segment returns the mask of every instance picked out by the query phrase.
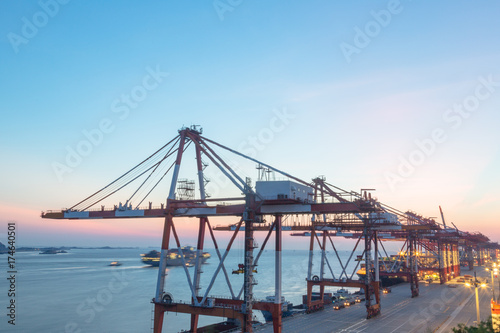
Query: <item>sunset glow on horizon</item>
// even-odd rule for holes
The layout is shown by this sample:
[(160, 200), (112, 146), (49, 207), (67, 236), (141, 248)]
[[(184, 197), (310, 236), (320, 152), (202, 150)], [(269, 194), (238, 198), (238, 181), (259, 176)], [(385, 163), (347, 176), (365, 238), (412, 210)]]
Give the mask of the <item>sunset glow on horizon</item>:
[[(319, 0), (305, 3), (244, 2), (230, 11), (220, 12), (210, 3), (159, 2), (119, 4), (115, 1), (91, 5), (74, 1), (63, 6), (34, 32), (24, 25), (44, 9), (37, 3), (2, 2), (1, 6), (2, 52), (2, 113), (0, 222), (16, 221), (19, 230), (18, 243), (23, 246), (160, 246), (164, 223), (163, 218), (106, 220), (49, 220), (40, 218), (41, 211), (70, 207), (116, 179), (175, 137), (183, 126), (201, 125), (204, 136), (308, 182), (321, 175), (330, 183), (346, 190), (377, 189), (371, 193), (381, 202), (404, 212), (410, 210), (440, 222), (439, 205), (443, 208), (445, 219), (464, 231), (484, 233), (493, 242), (500, 241), (500, 204), (500, 112), (500, 57), (498, 3), (449, 1), (430, 4), (410, 1), (368, 1), (340, 3)], [(242, 194), (219, 173), (207, 171), (207, 192), (221, 198)], [(175, 224), (181, 238), (194, 245), (197, 235), (197, 219), (182, 219)], [(170, 174), (140, 206), (165, 204), (171, 179)], [(197, 179), (193, 147), (188, 147), (180, 178)], [(250, 162), (242, 168), (241, 179), (258, 180), (254, 162)], [(307, 242), (286, 236), (284, 248), (307, 247)], [(105, 199), (106, 209), (127, 200), (126, 195)], [(210, 219), (212, 225), (238, 223), (238, 218)], [(226, 150), (223, 157), (230, 165), (242, 162)], [(1, 227), (0, 242), (6, 243), (6, 227)], [(230, 233), (217, 234), (227, 243)]]

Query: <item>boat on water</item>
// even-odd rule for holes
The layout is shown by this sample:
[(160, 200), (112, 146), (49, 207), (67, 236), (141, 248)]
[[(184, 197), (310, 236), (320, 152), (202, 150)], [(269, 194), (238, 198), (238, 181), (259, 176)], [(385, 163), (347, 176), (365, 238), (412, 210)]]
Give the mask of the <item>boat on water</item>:
[(64, 250), (52, 249), (47, 249), (43, 251), (38, 254), (55, 254), (68, 253), (68, 252)]
[(110, 263), (109, 266), (121, 266), (122, 264), (122, 263), (118, 261), (114, 261)]
[[(185, 246), (181, 247), (182, 255), (178, 248), (173, 248), (168, 250), (166, 258), (167, 258), (166, 265), (169, 266), (183, 266), (184, 264), (189, 267), (194, 266), (196, 262), (197, 255), (197, 251), (195, 247)], [(145, 254), (141, 254), (141, 261), (145, 264), (157, 267), (159, 266), (161, 253), (155, 250), (153, 250)], [(206, 252), (202, 252), (201, 257), (201, 263), (203, 264), (211, 257), (210, 253)]]
[(343, 298), (347, 298), (351, 296), (350, 292), (346, 289), (342, 288), (340, 289), (338, 289), (334, 294), (337, 299)]
[[(324, 292), (323, 295), (323, 304), (326, 305), (333, 303), (337, 298), (336, 296), (335, 296), (331, 293)], [(312, 292), (311, 295), (311, 301), (317, 301), (321, 299), (321, 293), (317, 292)], [(307, 304), (307, 299), (308, 295), (306, 294), (304, 295), (302, 295), (302, 300), (304, 305)]]
[[(304, 313), (306, 309), (301, 306), (301, 305), (294, 307), (292, 302), (286, 301), (284, 296), (281, 296), (282, 312), (282, 318), (288, 317), (299, 313)], [(271, 312), (263, 310), (261, 310), (262, 313), (267, 323), (268, 322), (273, 321)], [(265, 300), (265, 302), (274, 303), (275, 301), (275, 296), (267, 296)]]

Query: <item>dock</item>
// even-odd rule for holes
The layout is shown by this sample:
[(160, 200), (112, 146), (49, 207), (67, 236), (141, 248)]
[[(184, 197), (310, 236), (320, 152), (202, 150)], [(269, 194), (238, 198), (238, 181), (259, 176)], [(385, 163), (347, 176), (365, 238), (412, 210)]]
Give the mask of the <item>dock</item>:
[[(403, 211), (382, 202), (372, 195), (374, 188), (362, 188), (359, 192), (345, 190), (327, 181), (325, 175), (305, 180), (202, 136), (202, 128), (194, 125), (180, 129), (175, 137), (147, 158), (106, 186), (66, 209), (42, 212), (42, 218), (51, 219), (86, 220), (162, 218), (164, 222), (156, 290), (154, 297), (153, 333), (162, 333), (165, 312), (190, 314), (189, 331), (198, 332), (199, 316), (225, 317), (241, 324), (241, 332), (250, 333), (258, 330), (275, 333), (288, 332), (445, 332), (460, 322), (473, 323), (475, 308), (470, 306), (474, 293), (461, 284), (449, 288), (459, 275), (469, 274), (476, 268), (480, 277), (485, 275), (485, 265), (496, 263), (500, 255), (500, 245), (481, 233), (461, 230), (454, 224), (447, 224), (440, 205), (441, 221), (410, 210)], [(308, 272), (295, 278), (305, 282), (303, 304), (307, 314), (282, 321), (284, 294), (287, 286), (282, 285), (282, 251), (285, 231), (294, 236), (309, 238)], [(260, 287), (255, 275), (262, 253), (268, 249), (274, 250), (274, 271), (270, 270), (274, 284), (273, 300), (256, 300), (254, 291)], [(366, 301), (335, 311), (325, 298), (325, 287), (363, 289)], [(196, 257), (192, 274), (182, 251), (183, 243), (176, 230), (189, 218), (198, 219), (198, 227), (191, 232), (197, 236)], [(181, 290), (168, 282), (167, 262), (173, 259), (168, 255), (171, 248), (177, 248), (189, 288)], [(206, 240), (214, 245), (218, 261), (217, 268), (202, 286), (202, 255)], [(219, 173), (233, 189), (214, 198), (204, 190), (210, 180), (205, 176), (208, 170)], [(157, 206), (150, 200), (147, 206), (141, 206), (161, 181), (170, 177), (170, 187), (166, 201)], [(191, 144), (197, 169), (196, 176), (192, 170), (185, 173), (198, 180), (179, 178), (184, 153)], [(242, 239), (244, 256), (235, 268), (224, 262), (238, 237)], [(268, 311), (273, 319), (273, 325), (256, 326), (253, 311)], [(409, 282), (394, 288), (391, 294), (380, 293), (382, 286), (387, 279)], [(253, 182), (248, 173), (230, 165), (256, 165), (257, 181)], [(212, 294), (217, 278), (225, 284), (225, 294), (216, 296)], [(384, 242), (395, 242), (399, 250), (388, 253)], [(118, 202), (106, 209), (105, 200), (113, 194)], [(243, 274), (243, 281), (231, 281), (229, 274)], [(486, 290), (481, 290), (482, 304), (490, 300)], [(217, 240), (216, 232), (229, 232), (228, 237)], [(191, 294), (190, 302), (183, 302), (181, 295)], [(338, 242), (339, 238), (351, 239), (350, 244)], [(348, 257), (341, 258), (339, 250), (349, 252)], [(489, 305), (482, 305), (483, 313), (488, 313)], [(432, 284), (424, 284), (421, 279), (434, 280)], [(265, 236), (257, 241), (257, 233)], [(134, 190), (127, 186), (134, 181)], [(196, 183), (200, 193), (195, 193)], [(316, 254), (319, 263), (314, 264)]]
[[(292, 333), (313, 332), (317, 333), (348, 332), (392, 333), (399, 332), (415, 333), (420, 332), (446, 333), (450, 331), (460, 323), (471, 325), (476, 321), (476, 307), (473, 287), (468, 287), (453, 279), (443, 285), (438, 282), (420, 284), (420, 296), (413, 298), (409, 297), (408, 283), (403, 283), (392, 287), (392, 293), (381, 295), (383, 307), (380, 315), (371, 319), (366, 319), (366, 309), (363, 303), (358, 303), (349, 307), (334, 311), (333, 306), (328, 306), (322, 311), (290, 317), (283, 319), (283, 332)], [(492, 293), (490, 284), (485, 288), (479, 288), (479, 295), (481, 320), (485, 320), (491, 315), (490, 304)], [(255, 329), (255, 332), (264, 333), (273, 333), (273, 324), (266, 324), (261, 327)], [(478, 278), (489, 279), (489, 273), (485, 271), (484, 267), (477, 267), (476, 270)], [(456, 284), (456, 288), (448, 287)], [(495, 287), (498, 296), (498, 286)]]

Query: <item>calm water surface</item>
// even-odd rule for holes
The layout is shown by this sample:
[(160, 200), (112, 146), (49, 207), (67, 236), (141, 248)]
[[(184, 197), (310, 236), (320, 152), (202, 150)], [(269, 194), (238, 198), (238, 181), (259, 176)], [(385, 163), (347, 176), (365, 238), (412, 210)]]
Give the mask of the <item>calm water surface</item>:
[[(0, 332), (52, 332), (56, 333), (79, 332), (118, 332), (143, 333), (151, 332), (152, 320), (152, 307), (151, 300), (155, 292), (158, 269), (142, 265), (139, 255), (152, 249), (126, 249), (118, 250), (76, 249), (66, 254), (48, 255), (41, 255), (36, 252), (17, 252), (16, 311), (16, 326), (9, 325), (5, 314), (9, 299), (7, 295), (8, 283), (5, 277), (0, 282), (0, 305), (3, 310), (0, 325)], [(307, 272), (308, 251), (302, 250), (284, 250), (283, 255), (283, 293), (287, 300), (299, 305), (305, 289), (305, 279)], [(268, 249), (261, 256), (257, 270), (256, 278), (258, 283), (254, 290), (256, 298), (261, 299), (274, 293), (274, 252)], [(190, 300), (190, 294), (184, 269), (180, 267), (168, 268), (167, 289), (176, 300)], [(243, 250), (232, 250), (225, 262), (236, 295), (242, 287), (243, 275), (230, 274), (243, 260)], [(170, 313), (165, 316), (164, 332), (178, 332), (189, 327), (189, 315)], [(208, 249), (212, 256), (203, 267), (202, 290), (207, 287), (218, 262), (215, 251)], [(210, 294), (215, 296), (230, 295), (222, 270)], [(5, 276), (7, 269), (7, 255), (0, 255), (0, 268)], [(200, 324), (204, 325), (220, 321), (220, 318), (200, 317)], [(340, 267), (333, 259), (333, 254), (329, 253), (332, 269), (337, 275), (340, 271)], [(109, 262), (118, 260), (124, 264), (118, 267), (109, 267)], [(315, 255), (315, 270), (319, 271), (319, 255)], [(348, 258), (347, 252), (340, 252), (343, 260)], [(256, 310), (258, 320), (264, 318)], [(189, 273), (193, 274), (194, 268), (188, 268)]]

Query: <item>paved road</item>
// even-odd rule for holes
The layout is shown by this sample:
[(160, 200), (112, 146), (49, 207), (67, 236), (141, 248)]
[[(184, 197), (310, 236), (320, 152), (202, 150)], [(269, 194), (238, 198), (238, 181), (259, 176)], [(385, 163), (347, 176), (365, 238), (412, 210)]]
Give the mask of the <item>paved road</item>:
[[(438, 333), (451, 332), (451, 328), (463, 323), (470, 325), (476, 320), (476, 311), (474, 289), (461, 284), (456, 288), (449, 288), (448, 284), (442, 285), (433, 282), (432, 284), (420, 284), (420, 296), (412, 299), (410, 295), (409, 283), (392, 287), (392, 293), (381, 295), (382, 315), (366, 321), (366, 309), (363, 303), (352, 305), (351, 307), (339, 310), (335, 310), (330, 306), (324, 310), (315, 313), (299, 315), (292, 318), (286, 318), (283, 323), (283, 333), (297, 333), (368, 332), (372, 333), (413, 332), (434, 332)], [(489, 286), (479, 290), (481, 320), (486, 320), (490, 314), (491, 290)], [(478, 277), (489, 278), (489, 274), (482, 266), (475, 269)], [(268, 324), (255, 330), (260, 333), (273, 333), (272, 326)], [(462, 274), (471, 274), (467, 271), (462, 271)]]

